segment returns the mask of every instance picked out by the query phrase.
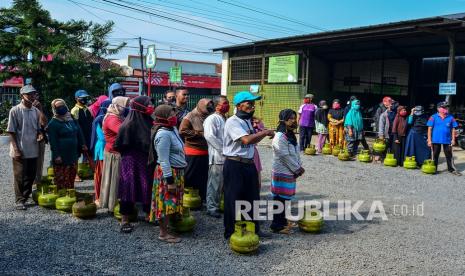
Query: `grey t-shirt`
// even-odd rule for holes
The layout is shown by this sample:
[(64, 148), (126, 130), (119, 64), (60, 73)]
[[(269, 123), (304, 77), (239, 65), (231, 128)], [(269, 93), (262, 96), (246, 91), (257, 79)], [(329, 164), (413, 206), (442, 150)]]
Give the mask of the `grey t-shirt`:
[[(36, 107), (28, 108), (22, 103), (12, 107), (9, 113), (7, 132), (15, 133), (16, 137), (16, 143), (18, 147), (22, 154), (22, 159), (37, 158), (39, 154), (39, 146), (37, 141), (38, 133), (40, 129), (39, 119), (40, 115), (40, 111)], [(10, 157), (14, 158), (14, 149), (12, 143), (10, 143)]]
[(241, 141), (241, 137), (249, 135), (254, 134), (254, 131), (250, 120), (245, 120), (241, 119), (235, 115), (234, 115), (226, 121), (224, 128), (223, 153), (225, 156), (234, 157), (238, 157), (250, 159), (254, 158), (254, 144), (244, 145)]

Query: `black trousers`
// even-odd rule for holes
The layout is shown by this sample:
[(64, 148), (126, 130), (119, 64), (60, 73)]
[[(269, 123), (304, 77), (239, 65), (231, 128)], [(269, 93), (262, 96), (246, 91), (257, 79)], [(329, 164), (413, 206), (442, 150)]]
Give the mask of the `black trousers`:
[(452, 151), (452, 146), (448, 144), (432, 144), (433, 150), (433, 156), (436, 167), (438, 166), (438, 161), (441, 150), (442, 145), (443, 149), (446, 159), (448, 170), (450, 172), (452, 172), (456, 170), (453, 160)]
[(199, 190), (199, 194), (202, 200), (202, 201), (206, 201), (206, 195), (208, 179), (209, 163), (209, 159), (208, 155), (194, 156), (196, 155), (186, 155), (187, 168), (185, 168), (184, 181), (185, 181), (184, 186), (187, 187), (192, 187), (195, 189)]
[(14, 186), (16, 201), (16, 203), (25, 203), (29, 197), (32, 191), (32, 186), (36, 177), (37, 165), (37, 158), (29, 158), (27, 159), (21, 159), (17, 160), (13, 159), (13, 166)]
[(313, 127), (308, 127), (300, 126), (299, 131), (299, 138), (300, 150), (302, 151), (306, 148), (307, 148), (309, 144), (311, 144), (312, 135), (313, 131)]
[[(259, 193), (258, 174), (254, 164), (247, 164), (232, 160), (226, 159), (223, 167), (224, 185), (224, 226), (225, 228), (224, 237), (228, 238), (233, 234), (236, 220), (235, 207), (237, 199), (249, 202), (252, 204), (252, 210), (248, 213), (251, 218), (253, 218), (253, 201), (260, 199)], [(259, 231), (259, 225), (257, 221), (254, 221), (256, 233)]]
[[(281, 213), (277, 214), (273, 214), (273, 220), (271, 224), (270, 228), (275, 231), (279, 231), (283, 229), (287, 226), (287, 220), (285, 216), (285, 208)], [(285, 206), (286, 199), (283, 198), (277, 195), (274, 195), (273, 198), (274, 201), (278, 201), (280, 202)], [(274, 206), (273, 209), (277, 209), (277, 206)]]

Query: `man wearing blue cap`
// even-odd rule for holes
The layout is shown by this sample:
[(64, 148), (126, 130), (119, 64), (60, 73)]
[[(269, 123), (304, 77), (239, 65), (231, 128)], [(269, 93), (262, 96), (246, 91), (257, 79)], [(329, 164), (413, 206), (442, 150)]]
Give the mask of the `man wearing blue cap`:
[(125, 97), (126, 95), (124, 87), (119, 83), (115, 83), (111, 84), (108, 90), (108, 96), (111, 101), (114, 97), (122, 96)]
[(428, 146), (432, 148), (434, 161), (437, 169), (439, 156), (441, 151), (441, 146), (443, 148), (447, 163), (448, 171), (453, 174), (459, 176), (462, 174), (456, 170), (453, 159), (452, 150), (452, 146), (454, 146), (456, 142), (456, 129), (458, 126), (458, 124), (453, 116), (449, 114), (449, 104), (446, 102), (440, 102), (437, 106), (437, 110), (438, 112), (430, 117), (427, 123), (428, 129)]
[[(90, 144), (91, 140), (92, 130), (93, 117), (87, 105), (89, 101), (90, 97), (88, 93), (84, 90), (78, 90), (75, 94), (76, 104), (71, 110), (71, 114), (78, 124), (82, 131), (87, 149), (91, 149)], [(79, 177), (80, 176), (76, 176), (76, 181), (81, 181)], [(91, 152), (89, 156), (94, 156)]]
[[(255, 101), (261, 99), (261, 96), (256, 96), (247, 91), (241, 91), (235, 95), (233, 102), (237, 110), (236, 114), (229, 118), (226, 122), (224, 128), (223, 153), (225, 159), (223, 167), (224, 185), (224, 226), (225, 228), (224, 237), (229, 238), (233, 233), (236, 220), (236, 201), (248, 201), (252, 206), (249, 216), (253, 218), (253, 202), (260, 199), (259, 192), (258, 174), (254, 162), (254, 144), (258, 143), (267, 136), (274, 137), (274, 130), (265, 130), (255, 133), (252, 124), (251, 119), (255, 110)], [(255, 220), (255, 229), (257, 234), (262, 237), (266, 237), (271, 234), (259, 231), (259, 224)]]

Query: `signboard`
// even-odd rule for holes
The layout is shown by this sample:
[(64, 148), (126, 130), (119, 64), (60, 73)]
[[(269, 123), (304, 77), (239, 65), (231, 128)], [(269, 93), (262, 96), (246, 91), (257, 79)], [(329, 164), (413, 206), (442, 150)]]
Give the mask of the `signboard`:
[(182, 81), (182, 67), (180, 66), (175, 66), (170, 68), (169, 77), (171, 83), (177, 83)]
[(260, 85), (250, 85), (249, 90), (251, 93), (258, 93), (260, 89)]
[(290, 82), (294, 83), (298, 81), (298, 73), (299, 55), (288, 55), (286, 56), (277, 56), (269, 58), (268, 77), (268, 83), (283, 83)]
[(146, 68), (148, 69), (152, 69), (155, 67), (156, 61), (155, 45), (151, 45), (147, 47), (146, 62)]
[(137, 78), (127, 77), (120, 81), (121, 85), (125, 88), (126, 92), (126, 96), (131, 97), (141, 96), (142, 86), (142, 80), (141, 78)]
[[(217, 89), (221, 89), (221, 77), (213, 76), (202, 76), (184, 75), (181, 82), (178, 84), (190, 88), (200, 88)], [(150, 78), (152, 86), (164, 86), (169, 87), (171, 83), (170, 84), (169, 74), (161, 72), (156, 72), (151, 74)], [(147, 77), (144, 82), (148, 84)]]
[(456, 95), (456, 83), (440, 83), (439, 86), (439, 95)]

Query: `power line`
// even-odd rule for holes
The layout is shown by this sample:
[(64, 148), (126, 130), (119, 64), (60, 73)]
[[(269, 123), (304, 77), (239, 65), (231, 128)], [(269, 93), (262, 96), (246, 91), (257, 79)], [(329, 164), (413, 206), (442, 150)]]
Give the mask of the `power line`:
[[(293, 33), (298, 33), (296, 34), (302, 33), (302, 30), (298, 30), (281, 25), (275, 24), (268, 22), (263, 19), (255, 18), (253, 18), (252, 23), (252, 24), (256, 24), (256, 22), (262, 22), (267, 25), (276, 27), (285, 30), (289, 31)], [(191, 2), (196, 3), (203, 6), (208, 6), (214, 8), (214, 9), (224, 11), (231, 14), (235, 14), (245, 19), (250, 20), (250, 16), (245, 15), (238, 13), (231, 12), (230, 10), (221, 8), (217, 6), (205, 3), (195, 0), (190, 0)], [(162, 0), (157, 0), (160, 1)]]
[[(254, 28), (260, 30), (276, 32), (288, 35), (291, 32), (283, 30), (287, 28), (282, 28), (282, 26), (274, 25), (279, 28), (272, 28), (273, 24), (264, 23), (267, 25), (261, 24), (255, 20), (242, 16), (238, 16), (232, 15), (235, 13), (225, 13), (194, 7), (192, 6), (164, 1), (163, 4), (157, 4), (157, 6), (163, 7), (167, 9), (188, 15), (192, 15), (193, 11), (197, 14), (202, 15), (207, 19), (218, 20), (222, 22), (239, 25), (240, 26), (245, 26), (249, 27), (254, 23)], [(153, 5), (155, 3), (148, 1), (140, 0), (138, 1)], [(174, 6), (178, 6), (184, 8), (184, 9), (179, 8)], [(204, 6), (208, 6), (207, 4), (203, 4)], [(213, 15), (217, 13), (217, 16)], [(192, 9), (195, 11), (190, 10)]]
[(252, 39), (241, 36), (227, 32), (203, 26), (196, 24), (191, 23), (181, 20), (173, 18), (159, 14), (143, 10), (125, 5), (113, 2), (109, 0), (101, 0), (104, 2), (119, 6), (125, 8), (129, 10), (136, 11), (140, 13), (142, 13), (165, 19), (171, 21), (203, 29), (214, 32), (246, 40), (252, 41)]
[[(246, 35), (262, 39), (266, 39), (263, 37), (248, 33), (240, 31), (239, 31), (215, 24), (196, 19), (192, 18), (189, 18), (190, 21), (194, 21), (203, 24), (209, 25), (214, 27), (223, 29), (227, 30)], [(158, 9), (152, 7), (131, 2), (122, 0), (116, 0), (116, 1), (137, 6), (141, 8), (147, 9), (151, 9), (153, 11), (160, 12), (167, 15), (178, 16), (177, 14), (173, 14), (173, 13)], [(178, 20), (178, 19), (170, 17), (172, 18), (168, 20)], [(181, 22), (184, 22), (188, 24), (192, 24), (193, 23), (186, 22), (181, 20)], [(139, 2), (143, 2), (147, 3), (146, 1), (141, 1)], [(107, 0), (102, 0), (105, 1)]]
[[(189, 53), (205, 54), (214, 55), (221, 55), (221, 53), (216, 53), (208, 51), (197, 51), (181, 50), (163, 49), (157, 48), (156, 51), (168, 52), (172, 52)], [(137, 46), (125, 45), (127, 46), (123, 46), (123, 48), (138, 49), (140, 48)], [(115, 45), (109, 45), (112, 46), (117, 46)]]
[(185, 30), (165, 25), (156, 23), (143, 19), (135, 17), (120, 13), (101, 8), (86, 4), (82, 3), (78, 4), (82, 5), (96, 9), (107, 12), (113, 14), (133, 19), (139, 21), (167, 28), (187, 33), (215, 40), (231, 44), (234, 44), (234, 42), (229, 41), (209, 36), (192, 32)]
[(286, 17), (279, 15), (275, 15), (262, 9), (260, 10), (259, 10), (242, 5), (223, 0), (216, 0), (218, 1), (222, 3), (223, 3), (237, 7), (248, 10), (258, 13), (267, 15), (276, 18), (284, 20), (290, 22), (298, 24), (305, 26), (322, 31), (327, 31), (329, 30), (320, 27), (302, 22)]
[[(87, 9), (82, 6), (76, 2), (75, 2), (71, 0), (67, 0), (70, 2), (87, 12), (99, 19), (106, 22), (107, 20), (99, 16)], [(131, 33), (119, 27), (115, 24), (115, 28), (116, 28), (127, 34), (132, 35), (135, 37), (137, 37), (137, 35)]]
[[(248, 17), (241, 15), (243, 14), (235, 13), (231, 12), (230, 10), (221, 8), (214, 5), (208, 4), (195, 0), (190, 0), (191, 2), (201, 4), (199, 5), (205, 6), (209, 6), (219, 10), (225, 11), (229, 13), (237, 14), (248, 19)], [(275, 24), (267, 22), (262, 19), (262, 23), (263, 22), (268, 25), (291, 31), (295, 33), (302, 33), (302, 31), (300, 30), (293, 29), (286, 26), (280, 25)], [(257, 18), (253, 18), (253, 23), (254, 23), (261, 20)], [(158, 0), (160, 1), (162, 0)]]

